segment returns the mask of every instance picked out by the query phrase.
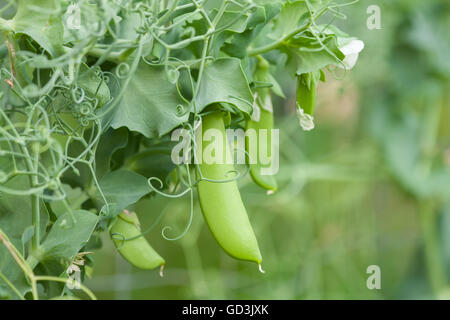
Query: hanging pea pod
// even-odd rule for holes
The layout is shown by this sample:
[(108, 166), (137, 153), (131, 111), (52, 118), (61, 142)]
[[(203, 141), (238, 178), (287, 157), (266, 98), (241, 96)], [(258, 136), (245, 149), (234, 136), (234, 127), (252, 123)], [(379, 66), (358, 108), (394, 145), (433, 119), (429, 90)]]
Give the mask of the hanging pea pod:
[[(256, 238), (249, 220), (239, 192), (238, 186), (236, 181), (220, 182), (226, 180), (230, 180), (230, 173), (235, 171), (234, 165), (225, 161), (223, 157), (219, 163), (206, 163), (204, 158), (199, 166), (203, 179), (209, 180), (201, 180), (198, 184), (198, 193), (202, 211), (209, 228), (220, 246), (231, 256), (240, 260), (253, 261), (260, 264), (262, 259)], [(202, 117), (202, 134), (196, 135), (196, 142), (197, 146), (203, 145), (200, 149), (204, 155), (212, 146), (212, 142), (204, 140), (203, 134), (208, 132), (208, 130), (213, 129), (220, 135), (215, 138), (221, 140), (219, 144), (222, 151), (222, 156), (231, 155), (227, 141), (223, 117), (221, 112), (215, 112)]]
[(318, 81), (320, 80), (324, 81), (325, 79), (324, 73), (320, 70), (319, 72), (313, 72), (299, 75), (297, 78), (297, 112), (301, 126), (304, 130), (308, 131), (314, 129), (314, 120), (313, 115), (315, 110), (317, 85)]
[(313, 116), (315, 108), (316, 100), (316, 96), (317, 82), (315, 77), (313, 73), (309, 73), (307, 74), (302, 74), (297, 77), (297, 107), (302, 108), (305, 113)]
[[(276, 192), (278, 188), (277, 182), (273, 174), (267, 174), (274, 165), (274, 157), (277, 156), (272, 154), (272, 143), (277, 143), (272, 140), (272, 131), (274, 127), (273, 109), (270, 90), (269, 87), (255, 88), (254, 99), (255, 97), (253, 114), (251, 119), (247, 121), (246, 129), (248, 134), (252, 129), (256, 133), (254, 141), (250, 141), (251, 134), (246, 135), (246, 150), (249, 155), (256, 159), (250, 159), (250, 174), (255, 183), (265, 189), (270, 193)], [(255, 83), (269, 83), (269, 63), (261, 57), (259, 57), (258, 69), (255, 74)], [(266, 148), (265, 162), (260, 158), (261, 144), (266, 144)], [(262, 136), (261, 134), (264, 129), (266, 133), (267, 140), (261, 141)], [(252, 147), (256, 149), (256, 152), (253, 152)]]
[(160, 266), (161, 268), (161, 277), (165, 261), (151, 246), (143, 236), (141, 233), (139, 221), (137, 215), (133, 212), (124, 211), (119, 214), (114, 223), (110, 229), (110, 234), (116, 247), (124, 259), (136, 267), (142, 269), (153, 269)]

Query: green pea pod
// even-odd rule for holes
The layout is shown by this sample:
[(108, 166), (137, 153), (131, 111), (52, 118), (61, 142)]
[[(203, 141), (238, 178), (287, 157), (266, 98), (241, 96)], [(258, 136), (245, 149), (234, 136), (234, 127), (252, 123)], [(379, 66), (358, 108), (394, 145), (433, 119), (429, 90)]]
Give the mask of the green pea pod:
[[(271, 131), (274, 125), (273, 113), (269, 111), (265, 110), (261, 108), (260, 114), (260, 118), (258, 122), (251, 120), (247, 121), (247, 130), (252, 129), (256, 130), (257, 147), (260, 143), (260, 135), (258, 134), (260, 129), (267, 130), (267, 140), (268, 149), (267, 147), (269, 163), (264, 164), (259, 161), (255, 163), (250, 164), (250, 173), (252, 178), (254, 182), (271, 193), (278, 191), (278, 185), (274, 175), (266, 175), (262, 174), (262, 170), (271, 168), (273, 160), (271, 152), (271, 148), (272, 138)], [(251, 154), (249, 144), (248, 137), (246, 137), (246, 149), (249, 154)]]
[(298, 76), (297, 81), (297, 106), (302, 108), (305, 113), (312, 116), (314, 113), (316, 101), (316, 95), (317, 83), (318, 81), (313, 73), (309, 73), (307, 74), (303, 74)]
[(116, 247), (124, 259), (136, 267), (142, 269), (153, 269), (161, 265), (161, 274), (162, 276), (162, 271), (165, 261), (151, 246), (143, 236), (140, 236), (141, 232), (138, 218), (136, 214), (132, 212), (124, 211), (118, 215), (117, 219), (110, 229), (110, 234)]
[[(250, 136), (246, 135), (246, 150), (249, 155), (256, 158), (255, 159), (251, 159), (250, 170), (251, 177), (256, 184), (267, 190), (271, 193), (276, 192), (278, 188), (277, 182), (273, 174), (263, 174), (264, 170), (268, 170), (273, 167), (272, 142), (272, 136), (271, 132), (274, 127), (274, 121), (272, 103), (270, 93), (270, 89), (267, 87), (255, 89), (255, 99), (254, 112), (252, 118), (247, 121), (246, 130), (253, 129), (256, 133), (256, 141), (250, 141)], [(269, 82), (268, 73), (268, 63), (262, 58), (260, 58), (257, 71), (255, 74), (255, 80), (259, 82)], [(260, 147), (261, 130), (267, 130), (267, 160), (270, 160), (266, 163), (263, 163), (259, 157)], [(256, 152), (252, 152), (251, 145), (256, 146)]]
[[(201, 208), (205, 219), (213, 235), (221, 247), (231, 256), (237, 259), (256, 262), (260, 265), (262, 259), (258, 244), (241, 198), (237, 183), (236, 181), (220, 182), (215, 182), (203, 180), (198, 183), (198, 192)], [(219, 164), (215, 163), (211, 164), (206, 163), (204, 158), (199, 167), (204, 178), (217, 181), (222, 181), (230, 179), (229, 173), (235, 170), (233, 163), (226, 164), (225, 160)], [(221, 134), (223, 153), (225, 155), (230, 153), (226, 135), (223, 117), (219, 111), (202, 117), (202, 134), (213, 128)], [(201, 149), (203, 153), (214, 142), (202, 141), (202, 135), (198, 133), (197, 138), (197, 146), (202, 145)]]

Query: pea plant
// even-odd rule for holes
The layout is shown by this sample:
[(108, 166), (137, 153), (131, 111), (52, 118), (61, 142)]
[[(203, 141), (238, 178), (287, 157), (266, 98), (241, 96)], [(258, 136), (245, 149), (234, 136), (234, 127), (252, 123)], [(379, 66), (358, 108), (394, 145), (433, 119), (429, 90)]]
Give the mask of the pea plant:
[[(271, 1), (267, 0), (81, 0), (77, 1), (55, 0), (0, 0), (0, 87), (0, 297), (15, 299), (75, 298), (74, 292), (95, 299), (93, 293), (81, 283), (83, 278), (92, 271), (94, 261), (90, 253), (101, 248), (100, 234), (107, 232), (123, 257), (136, 267), (146, 269), (163, 268), (165, 261), (143, 236), (156, 228), (141, 230), (133, 206), (141, 199), (158, 194), (168, 198), (185, 197), (191, 204), (185, 230), (177, 234), (169, 225), (161, 229), (162, 237), (171, 241), (180, 239), (188, 232), (193, 215), (197, 192), (203, 215), (215, 239), (228, 254), (237, 259), (256, 262), (261, 270), (262, 257), (236, 182), (249, 171), (255, 183), (271, 193), (278, 189), (275, 176), (261, 174), (267, 163), (248, 163), (245, 170), (238, 170), (231, 164), (184, 162), (176, 165), (171, 156), (175, 143), (171, 137), (173, 130), (183, 128), (192, 137), (190, 147), (194, 158), (203, 138), (196, 133), (199, 125), (224, 132), (226, 128), (274, 129), (272, 95), (284, 97), (283, 89), (276, 79), (275, 74), (288, 73), (297, 85), (297, 114), (301, 129), (310, 130), (314, 127), (314, 109), (317, 83), (325, 80), (325, 75), (348, 70), (354, 65), (364, 43), (338, 29), (332, 22), (346, 18), (340, 9), (350, 4), (324, 0)], [(224, 153), (233, 152), (224, 136), (222, 145)], [(211, 143), (204, 142), (201, 149), (207, 150)]]

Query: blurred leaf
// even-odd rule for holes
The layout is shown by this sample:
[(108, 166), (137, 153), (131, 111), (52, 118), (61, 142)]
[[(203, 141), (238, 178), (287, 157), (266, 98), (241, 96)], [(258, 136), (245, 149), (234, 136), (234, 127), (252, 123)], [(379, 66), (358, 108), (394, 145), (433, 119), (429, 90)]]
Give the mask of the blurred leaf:
[(59, 6), (57, 0), (36, 0), (32, 1), (26, 0), (18, 0), (17, 12), (13, 20), (13, 27), (15, 32), (25, 34), (32, 38), (53, 56), (57, 55), (62, 51), (63, 35), (63, 30), (62, 17), (57, 10)]
[(301, 1), (286, 2), (283, 6), (279, 14), (276, 19), (273, 30), (269, 35), (270, 38), (274, 40), (278, 40), (289, 34), (299, 27), (307, 24), (309, 17), (309, 13), (308, 8), (304, 0), (299, 0)]

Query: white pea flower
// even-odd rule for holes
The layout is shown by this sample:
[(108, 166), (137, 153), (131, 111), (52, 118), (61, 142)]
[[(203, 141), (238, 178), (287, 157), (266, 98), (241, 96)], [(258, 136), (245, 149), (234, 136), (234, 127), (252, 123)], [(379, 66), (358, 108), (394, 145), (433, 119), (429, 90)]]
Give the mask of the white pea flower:
[(298, 117), (301, 128), (305, 131), (310, 131), (315, 128), (314, 121), (314, 117), (304, 112), (304, 111), (298, 104), (297, 106), (297, 117)]
[[(345, 67), (345, 69), (349, 70), (353, 68), (355, 66), (358, 59), (359, 54), (364, 48), (364, 42), (360, 40), (356, 39), (352, 39), (348, 41), (350, 39), (345, 39), (345, 43), (344, 41), (339, 41), (339, 46), (341, 51), (345, 56), (343, 63)], [(343, 68), (343, 66), (339, 64), (337, 65), (342, 68)]]
[(68, 267), (67, 272), (69, 274), (71, 274), (75, 272), (79, 272), (81, 271), (79, 266), (75, 264), (72, 264)]

